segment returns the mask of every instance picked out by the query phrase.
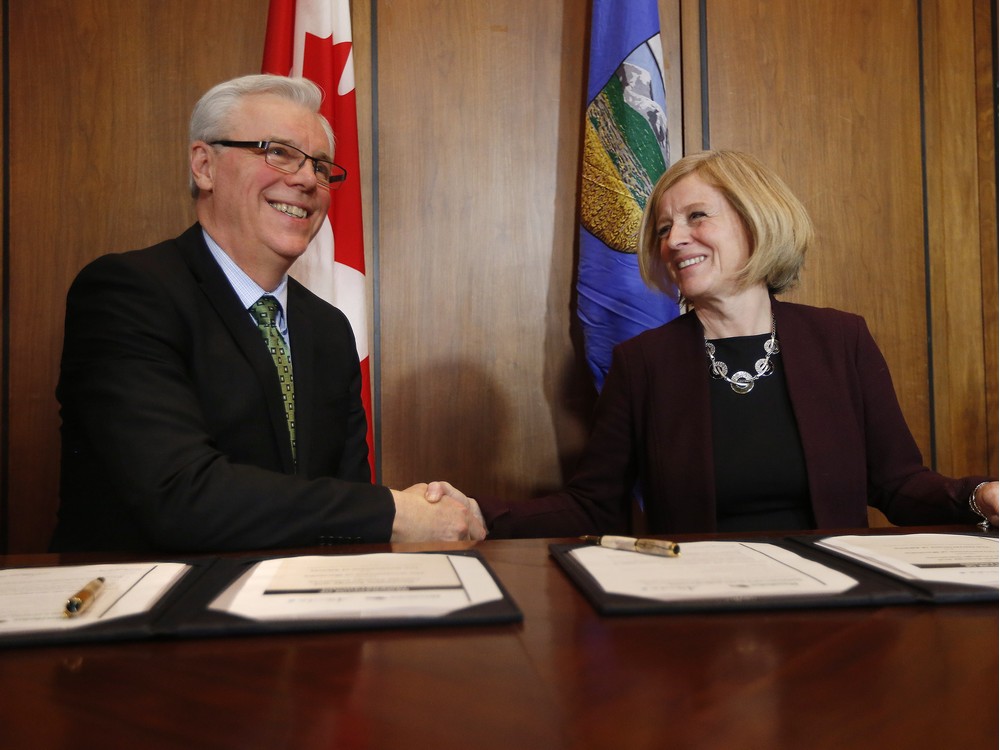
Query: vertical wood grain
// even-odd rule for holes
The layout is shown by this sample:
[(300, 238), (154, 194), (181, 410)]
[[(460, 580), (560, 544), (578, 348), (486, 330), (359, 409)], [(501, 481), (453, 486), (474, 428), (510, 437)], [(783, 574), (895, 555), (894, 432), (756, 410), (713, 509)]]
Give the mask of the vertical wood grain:
[(937, 430), (937, 468), (947, 474), (967, 474), (982, 469), (986, 462), (986, 397), (983, 349), (975, 344), (984, 340), (984, 301), (977, 278), (981, 260), (978, 134), (975, 67), (974, 20), (972, 0), (923, 0), (923, 31), (927, 192), (929, 285), (932, 332), (934, 406)]
[(785, 298), (822, 306), (831, 306), (862, 314), (886, 357), (905, 416), (928, 462), (931, 454), (925, 299), (918, 29), (916, 2), (853, 0), (803, 3), (793, 0), (730, 0), (707, 3), (710, 127), (712, 148), (730, 147), (753, 152), (782, 175), (810, 212), (817, 227), (817, 244), (807, 259), (801, 285)]
[(998, 346), (1000, 342), (998, 306), (998, 272), (998, 203), (996, 179), (996, 82), (994, 76), (996, 68), (996, 4), (990, 0), (974, 0), (977, 132), (979, 217), (981, 250), (981, 295), (983, 302), (983, 355), (985, 378), (986, 472), (991, 476), (998, 476), (1000, 456), (1000, 404), (998, 400), (1000, 365), (998, 361)]
[(659, 0), (658, 4), (660, 23), (660, 34), (663, 51), (664, 79), (669, 152), (669, 162), (667, 166), (681, 158), (685, 154), (684, 133), (684, 103), (683, 105), (685, 63), (682, 53), (682, 12), (680, 0)]
[[(219, 0), (210, 4), (194, 0), (74, 0), (10, 0), (10, 167), (11, 173), (9, 262), (10, 266), (10, 422), (9, 494), (11, 501), (10, 551), (36, 551), (47, 543), (57, 505), (59, 465), (58, 413), (54, 393), (61, 350), (65, 292), (78, 269), (100, 254), (145, 246), (179, 233), (194, 219), (187, 187), (187, 119), (197, 98), (211, 85), (234, 75), (259, 71), (268, 0)], [(219, 41), (224, 28), (228, 40)]]
[(694, 153), (703, 150), (702, 105), (703, 87), (708, 84), (702, 80), (701, 58), (702, 48), (701, 31), (702, 15), (699, 0), (680, 0), (680, 21), (681, 35), (680, 50), (683, 71), (682, 92), (684, 153)]
[[(0, 324), (0, 552), (6, 552), (8, 548), (8, 537), (10, 518), (9, 495), (8, 489), (9, 475), (7, 468), (9, 463), (8, 448), (9, 443), (8, 414), (9, 403), (7, 382), (8, 368), (7, 350), (10, 319), (8, 311), (6, 290), (9, 279), (6, 274), (7, 256), (6, 247), (2, 247), (3, 258), (0, 264), (0, 308), (3, 312)], [(0, 149), (3, 159), (3, 172), (4, 178), (0, 180), (0, 205), (6, 207), (5, 179), (9, 160), (9, 152), (6, 147), (6, 116), (0, 118)], [(6, 14), (5, 9), (0, 11), (0, 60), (6, 61), (7, 43)], [(0, 97), (2, 97), (4, 116), (6, 113), (7, 91), (5, 85), (5, 76), (0, 73)], [(6, 211), (0, 211), (0, 237), (4, 237), (6, 232)]]
[(582, 1), (539, 4), (522, 0), (468, 3), (411, 0), (379, 3), (379, 200), (383, 479), (393, 487), (444, 476), (474, 493), (529, 495), (560, 484), (559, 454), (582, 441), (583, 412), (590, 408), (584, 371), (571, 343), (571, 298), (581, 111), (586, 76), (583, 46), (587, 4)]

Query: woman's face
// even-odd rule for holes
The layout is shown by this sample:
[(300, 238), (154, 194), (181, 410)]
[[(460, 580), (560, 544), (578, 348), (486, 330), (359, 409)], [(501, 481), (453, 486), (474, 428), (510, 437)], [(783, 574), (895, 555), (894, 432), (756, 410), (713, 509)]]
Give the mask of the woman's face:
[(735, 278), (749, 260), (751, 252), (750, 237), (739, 215), (720, 190), (708, 184), (695, 172), (679, 180), (662, 195), (657, 208), (656, 225), (660, 254), (672, 281), (687, 301), (694, 306), (726, 301), (740, 291)]

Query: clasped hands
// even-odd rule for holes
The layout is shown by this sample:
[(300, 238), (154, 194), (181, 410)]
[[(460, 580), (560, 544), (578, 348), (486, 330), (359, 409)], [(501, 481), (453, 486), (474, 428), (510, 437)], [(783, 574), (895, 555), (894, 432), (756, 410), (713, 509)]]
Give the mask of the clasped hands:
[(418, 483), (404, 490), (391, 490), (396, 508), (396, 514), (393, 522), (391, 540), (397, 542), (483, 540), (487, 533), (484, 518), (477, 502), (445, 481), (435, 481), (428, 484)]

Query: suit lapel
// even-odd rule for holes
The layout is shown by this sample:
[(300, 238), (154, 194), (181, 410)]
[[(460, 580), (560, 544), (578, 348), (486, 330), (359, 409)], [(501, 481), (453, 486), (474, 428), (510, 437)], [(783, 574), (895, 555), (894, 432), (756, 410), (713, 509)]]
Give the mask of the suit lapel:
[(296, 416), (296, 438), (298, 465), (304, 469), (309, 466), (311, 439), (313, 431), (312, 409), (315, 381), (311, 374), (317, 373), (315, 332), (310, 317), (306, 315), (303, 306), (304, 289), (294, 278), (288, 278), (288, 320), (291, 343), (295, 390)]
[[(222, 270), (215, 261), (204, 241), (200, 225), (196, 224), (181, 236), (178, 241), (182, 256), (211, 306), (239, 349), (249, 362), (258, 379), (268, 410), (269, 420), (275, 433), (285, 471), (291, 473), (296, 465), (292, 455), (284, 408), (281, 398), (280, 385), (274, 363), (266, 346), (262, 344), (262, 338)], [(293, 348), (293, 369), (297, 361), (298, 352)], [(296, 397), (298, 400), (298, 378), (296, 378)]]

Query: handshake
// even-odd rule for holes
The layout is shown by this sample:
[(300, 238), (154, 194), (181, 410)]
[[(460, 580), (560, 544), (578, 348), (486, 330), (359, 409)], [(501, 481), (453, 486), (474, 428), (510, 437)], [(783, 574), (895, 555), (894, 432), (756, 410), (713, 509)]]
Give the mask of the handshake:
[(446, 482), (436, 481), (429, 484), (420, 483), (401, 491), (391, 490), (396, 510), (392, 528), (391, 541), (398, 542), (473, 540), (478, 541), (485, 539), (487, 533), (484, 518), (477, 502)]

